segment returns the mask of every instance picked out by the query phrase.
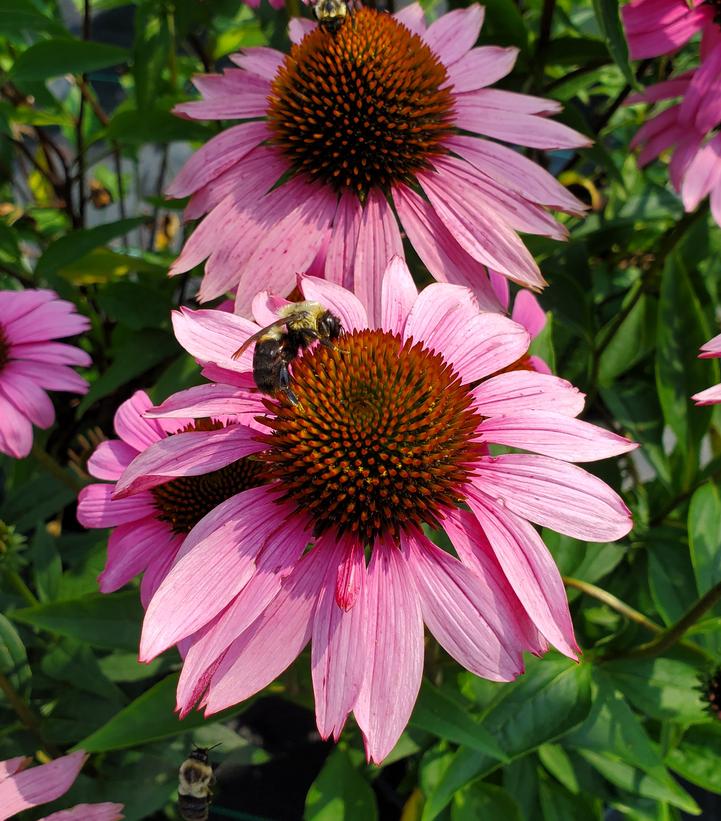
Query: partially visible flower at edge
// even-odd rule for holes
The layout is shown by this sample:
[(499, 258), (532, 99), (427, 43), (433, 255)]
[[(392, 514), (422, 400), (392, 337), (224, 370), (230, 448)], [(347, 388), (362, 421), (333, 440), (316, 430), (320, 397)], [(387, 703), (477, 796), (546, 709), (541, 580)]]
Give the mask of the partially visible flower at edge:
[(393, 16), (362, 6), (332, 36), (308, 20), (294, 19), (289, 30), (294, 44), (289, 55), (270, 48), (249, 48), (230, 58), (239, 67), (193, 80), (205, 99), (178, 105), (174, 112), (189, 119), (246, 120), (215, 137), (193, 155), (167, 190), (170, 197), (190, 196), (186, 219), (203, 218), (171, 268), (171, 275), (185, 272), (207, 259), (198, 299), (205, 303), (237, 286), (236, 312), (248, 316), (253, 295), (263, 287), (287, 295), (298, 271), (313, 272), (356, 292), (373, 319), (380, 309), (380, 284), (387, 260), (403, 253), (400, 227), (434, 278), (471, 287), (485, 309), (499, 310), (486, 274), (486, 266), (536, 291), (545, 284), (536, 263), (516, 232), (564, 238), (568, 231), (547, 213), (548, 207), (581, 215), (586, 207), (536, 163), (495, 140), (541, 149), (572, 149), (590, 144), (585, 136), (548, 118), (562, 109), (556, 101), (488, 87), (512, 71), (518, 50), (491, 46), (475, 47), (485, 10), (476, 4), (449, 12), (427, 26), (420, 5), (414, 2)]
[[(511, 680), (523, 671), (522, 652), (545, 653), (549, 642), (573, 659), (578, 654), (565, 592), (557, 566), (530, 521), (581, 539), (604, 542), (622, 537), (632, 528), (629, 510), (604, 482), (567, 461), (590, 461), (624, 453), (636, 447), (628, 440), (575, 418), (583, 408), (583, 395), (562, 378), (529, 370), (507, 370), (528, 351), (529, 333), (500, 314), (481, 312), (467, 288), (437, 283), (417, 292), (405, 263), (395, 257), (382, 280), (380, 319), (373, 324), (359, 300), (341, 286), (308, 276), (299, 280), (303, 295), (324, 305), (340, 318), (346, 331), (338, 348), (315, 346), (294, 362), (293, 387), (300, 403), (271, 399), (233, 384), (231, 371), (245, 372), (252, 358), (252, 348), (237, 362), (230, 357), (246, 320), (232, 314), (206, 310), (176, 314), (176, 334), (183, 347), (227, 382), (191, 388), (168, 399), (150, 415), (164, 418), (204, 416), (220, 405), (230, 414), (264, 414), (265, 432), (240, 425), (245, 445), (268, 470), (268, 481), (219, 505), (188, 534), (174, 564), (147, 607), (139, 657), (145, 662), (182, 639), (189, 644), (178, 688), (178, 709), (185, 715), (199, 699), (209, 715), (244, 700), (274, 680), (312, 639), (312, 673), (318, 726), (322, 737), (338, 737), (351, 709), (362, 731), (369, 759), (380, 762), (393, 747), (408, 720), (420, 686), (423, 662), (423, 622), (452, 657), (475, 674), (497, 681)], [(130, 464), (117, 483), (114, 498), (130, 501), (167, 478), (168, 465), (228, 464), (238, 457), (212, 430), (185, 444), (178, 435), (156, 442)], [(432, 544), (421, 525), (445, 529), (457, 553), (457, 558)], [(491, 456), (491, 442), (536, 452)], [(279, 301), (263, 294), (271, 314)]]
[[(702, 406), (715, 404), (721, 402), (721, 382), (692, 396), (692, 398), (698, 406)], [(700, 358), (717, 358), (721, 357), (721, 334), (710, 340), (701, 347)]]
[(40, 289), (28, 289), (23, 291), (0, 291), (0, 452), (19, 459), (27, 457), (32, 448), (33, 424), (42, 429), (50, 428), (55, 419), (54, 407), (46, 391), (51, 390), (85, 394), (90, 386), (70, 366), (89, 366), (92, 360), (86, 352), (74, 346), (54, 341), (59, 338), (76, 335), (85, 331), (91, 326), (89, 320), (76, 312), (75, 304), (59, 299), (55, 291)]
[(708, 0), (634, 0), (624, 6), (621, 11), (631, 58), (637, 60), (655, 57), (675, 52), (701, 30), (706, 35), (721, 21), (721, 10)]
[[(17, 813), (56, 800), (68, 791), (76, 779), (88, 755), (80, 750), (30, 769), (25, 769), (31, 761), (30, 757), (21, 756), (0, 762), (0, 821), (5, 821)], [(124, 817), (122, 804), (106, 802), (102, 803), (77, 805), (71, 809), (55, 812), (39, 821), (117, 821)]]

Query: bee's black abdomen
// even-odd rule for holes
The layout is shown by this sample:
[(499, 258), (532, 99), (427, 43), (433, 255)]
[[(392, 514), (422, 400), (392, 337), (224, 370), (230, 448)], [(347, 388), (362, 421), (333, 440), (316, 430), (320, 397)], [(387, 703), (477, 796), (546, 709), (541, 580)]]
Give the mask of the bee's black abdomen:
[(253, 360), (253, 376), (258, 389), (265, 393), (273, 394), (278, 388), (281, 371), (286, 367), (286, 363), (283, 340), (275, 339), (260, 340), (256, 345)]
[(179, 795), (178, 806), (181, 815), (184, 821), (207, 821), (209, 814), (209, 803), (207, 798), (201, 798), (184, 795)]

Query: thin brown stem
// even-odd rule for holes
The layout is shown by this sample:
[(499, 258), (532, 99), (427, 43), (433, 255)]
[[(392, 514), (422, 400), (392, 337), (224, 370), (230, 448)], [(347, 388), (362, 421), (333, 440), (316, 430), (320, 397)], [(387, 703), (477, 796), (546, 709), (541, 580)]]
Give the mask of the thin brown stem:
[(23, 725), (36, 739), (41, 747), (50, 757), (55, 758), (62, 756), (61, 750), (45, 738), (41, 730), (40, 722), (29, 707), (15, 689), (10, 681), (4, 674), (0, 673), (0, 689)]
[(572, 577), (562, 576), (565, 586), (574, 588), (602, 602), (629, 620), (638, 624), (657, 635), (664, 632), (663, 628), (609, 592), (595, 585)]

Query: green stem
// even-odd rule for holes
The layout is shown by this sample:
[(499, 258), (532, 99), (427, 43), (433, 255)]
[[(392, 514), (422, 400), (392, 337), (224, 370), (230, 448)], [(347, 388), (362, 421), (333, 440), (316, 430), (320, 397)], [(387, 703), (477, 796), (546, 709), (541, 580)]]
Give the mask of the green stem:
[(4, 674), (0, 673), (0, 689), (15, 712), (21, 722), (26, 728), (36, 739), (42, 748), (47, 754), (53, 758), (57, 758), (62, 756), (62, 752), (53, 744), (45, 739), (40, 728), (40, 722), (15, 689), (10, 681)]
[(36, 596), (32, 592), (18, 573), (14, 570), (10, 568), (3, 568), (3, 574), (9, 583), (27, 604), (34, 607), (40, 603)]
[(74, 476), (64, 469), (47, 453), (34, 442), (31, 453), (35, 460), (49, 473), (72, 490), (76, 495), (84, 487), (83, 483), (77, 480)]

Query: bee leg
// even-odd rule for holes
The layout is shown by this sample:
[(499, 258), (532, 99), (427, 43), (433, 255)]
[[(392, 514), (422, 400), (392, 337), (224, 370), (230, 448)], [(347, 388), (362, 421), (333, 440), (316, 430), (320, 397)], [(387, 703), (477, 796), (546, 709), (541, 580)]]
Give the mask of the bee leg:
[(299, 405), (300, 403), (297, 397), (290, 387), (290, 374), (286, 365), (282, 365), (280, 371), (279, 370), (278, 383), (279, 389), (285, 394), (293, 405)]
[(325, 347), (331, 350), (336, 350), (344, 354), (349, 352), (335, 344), (334, 340), (323, 339), (319, 339), (320, 344)]

